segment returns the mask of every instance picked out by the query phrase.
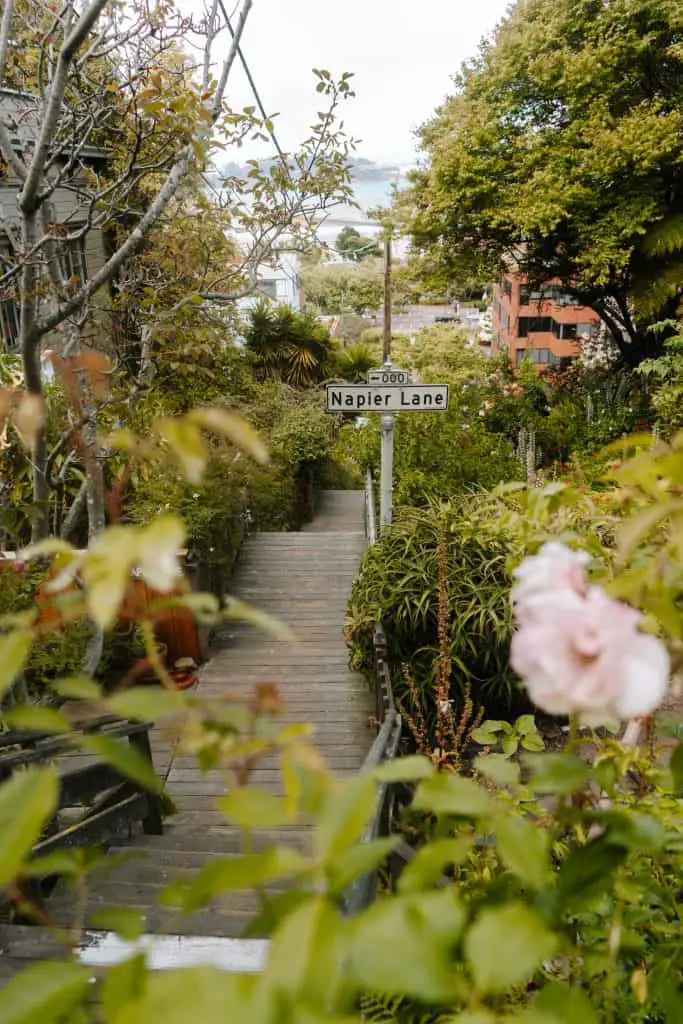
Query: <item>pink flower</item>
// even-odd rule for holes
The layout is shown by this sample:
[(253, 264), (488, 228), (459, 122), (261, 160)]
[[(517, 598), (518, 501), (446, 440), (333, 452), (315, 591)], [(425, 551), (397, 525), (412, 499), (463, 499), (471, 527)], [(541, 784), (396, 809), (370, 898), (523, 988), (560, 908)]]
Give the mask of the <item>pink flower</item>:
[(585, 595), (587, 588), (587, 583), (584, 566), (590, 561), (590, 556), (584, 552), (576, 552), (557, 542), (547, 542), (539, 551), (537, 555), (525, 558), (513, 573), (518, 582), (512, 588), (511, 595), (517, 617), (522, 619), (528, 607), (540, 602), (543, 606), (549, 601), (562, 604), (571, 603)]
[(669, 656), (660, 640), (639, 631), (640, 614), (628, 606), (609, 597), (601, 588), (592, 587), (583, 596), (575, 589), (565, 588), (561, 611), (551, 599), (545, 603), (535, 599), (520, 618), (521, 625), (512, 640), (511, 665), (524, 681), (532, 701), (548, 714), (561, 715), (578, 714), (584, 723), (595, 725), (651, 714), (660, 704), (666, 691), (669, 672)]

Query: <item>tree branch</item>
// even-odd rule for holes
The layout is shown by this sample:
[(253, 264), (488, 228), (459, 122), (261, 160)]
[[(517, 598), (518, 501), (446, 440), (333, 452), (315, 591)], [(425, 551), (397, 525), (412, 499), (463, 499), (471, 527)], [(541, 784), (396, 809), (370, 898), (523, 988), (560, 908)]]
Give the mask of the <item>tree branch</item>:
[(27, 213), (36, 208), (38, 200), (38, 190), (44, 171), (50, 144), (54, 137), (63, 106), (69, 67), (77, 51), (95, 24), (108, 0), (92, 0), (77, 22), (73, 30), (69, 31), (60, 52), (55, 72), (49, 91), (47, 106), (33, 157), (19, 199), (19, 205), (22, 211)]
[(4, 7), (0, 24), (0, 86), (4, 82), (7, 59), (9, 48), (9, 42), (11, 30), (11, 25), (14, 12), (14, 0), (4, 0)]

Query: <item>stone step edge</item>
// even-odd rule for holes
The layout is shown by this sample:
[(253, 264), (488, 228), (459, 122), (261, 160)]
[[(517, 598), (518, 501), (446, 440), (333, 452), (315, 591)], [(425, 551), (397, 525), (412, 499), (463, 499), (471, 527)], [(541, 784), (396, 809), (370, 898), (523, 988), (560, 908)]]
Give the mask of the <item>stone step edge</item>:
[(138, 952), (145, 952), (150, 970), (166, 970), (182, 967), (213, 966), (232, 973), (258, 973), (263, 969), (270, 943), (268, 939), (241, 939), (218, 937), (144, 934), (134, 941), (125, 941), (113, 932), (86, 930), (74, 954), (82, 965), (96, 969), (115, 966)]

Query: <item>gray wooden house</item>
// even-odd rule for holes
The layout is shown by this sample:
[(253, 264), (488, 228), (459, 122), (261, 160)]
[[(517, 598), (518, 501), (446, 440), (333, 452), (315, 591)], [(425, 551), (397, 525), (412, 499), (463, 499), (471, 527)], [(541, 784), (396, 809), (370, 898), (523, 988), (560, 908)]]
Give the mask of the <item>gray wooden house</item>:
[[(53, 250), (59, 276), (67, 289), (72, 289), (98, 269), (106, 259), (107, 250), (106, 240), (100, 228), (94, 227), (77, 239), (66, 241), (64, 236), (78, 232), (87, 222), (86, 203), (83, 192), (84, 176), (88, 167), (99, 170), (105, 167), (107, 158), (103, 150), (87, 145), (80, 151), (79, 168), (54, 191), (47, 205), (46, 216), (54, 242)], [(31, 94), (0, 88), (0, 118), (8, 130), (17, 153), (28, 160), (37, 137), (39, 121), (39, 99)], [(20, 237), (20, 214), (17, 202), (21, 185), (11, 167), (0, 161), (0, 276), (18, 262), (17, 247)], [(15, 283), (0, 288), (0, 351), (12, 353), (18, 351), (19, 325), (19, 303)], [(50, 302), (50, 291), (54, 296), (54, 289), (51, 285), (47, 256), (40, 254), (46, 281), (46, 301)], [(54, 165), (64, 167), (70, 151), (65, 147)]]

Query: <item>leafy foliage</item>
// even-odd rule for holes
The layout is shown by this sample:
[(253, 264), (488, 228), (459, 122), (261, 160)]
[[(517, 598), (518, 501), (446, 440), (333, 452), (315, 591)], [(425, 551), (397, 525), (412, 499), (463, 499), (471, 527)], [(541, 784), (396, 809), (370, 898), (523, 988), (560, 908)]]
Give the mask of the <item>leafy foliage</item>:
[[(657, 347), (657, 339), (645, 331), (649, 318), (665, 315), (680, 288), (680, 252), (677, 246), (681, 200), (677, 168), (680, 164), (683, 110), (680, 10), (666, 0), (632, 0), (606, 4), (596, 0), (536, 0), (515, 5), (477, 57), (463, 66), (456, 80), (456, 92), (420, 131), (427, 157), (403, 202), (416, 246), (456, 275), (479, 270), (483, 259), (494, 274), (509, 251), (516, 251), (523, 272), (537, 282), (559, 279), (585, 304), (595, 309), (613, 334), (626, 360), (633, 365)], [(630, 299), (640, 304), (634, 313)]]
[(261, 379), (279, 380), (296, 387), (309, 386), (325, 377), (333, 346), (327, 329), (310, 315), (297, 312), (286, 306), (272, 307), (263, 301), (249, 312), (245, 333), (246, 349), (257, 376)]
[[(511, 581), (506, 568), (512, 542), (501, 523), (501, 508), (487, 496), (454, 498), (448, 505), (432, 505), (423, 510), (401, 508), (391, 529), (367, 554), (352, 592), (349, 605), (351, 637), (360, 657), (369, 658), (372, 623), (383, 621), (394, 665), (407, 664), (418, 688), (430, 694), (434, 664), (438, 654), (438, 550), (441, 532), (445, 536), (449, 599), (448, 616), (450, 624), (451, 696), (460, 701), (469, 682), (475, 706), (485, 706), (487, 713), (508, 713), (513, 706), (523, 704), (508, 666), (509, 646), (512, 630), (508, 594)], [(399, 694), (404, 694), (405, 681), (396, 680)], [(427, 714), (435, 715), (432, 699)]]
[(376, 257), (381, 254), (379, 247), (374, 239), (369, 239), (361, 235), (357, 229), (347, 225), (340, 232), (336, 239), (335, 248), (340, 255), (354, 262), (361, 262), (369, 258)]

